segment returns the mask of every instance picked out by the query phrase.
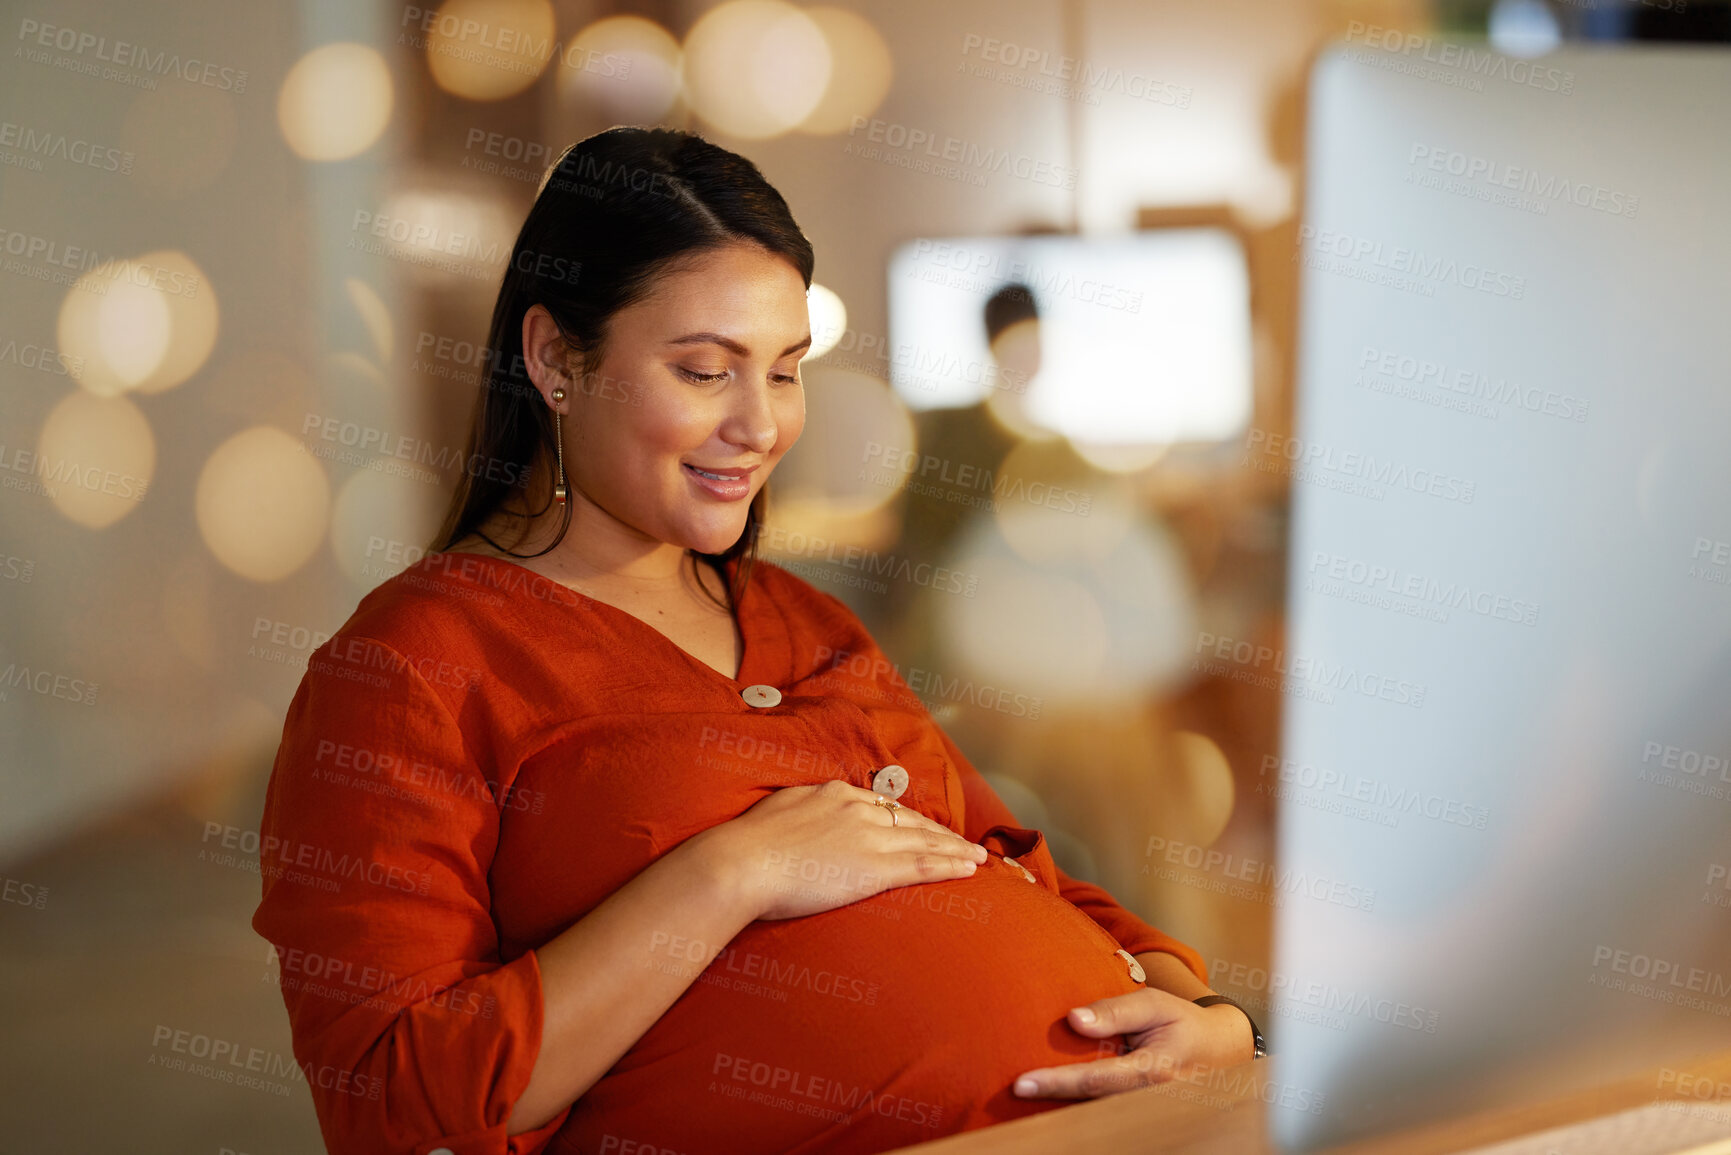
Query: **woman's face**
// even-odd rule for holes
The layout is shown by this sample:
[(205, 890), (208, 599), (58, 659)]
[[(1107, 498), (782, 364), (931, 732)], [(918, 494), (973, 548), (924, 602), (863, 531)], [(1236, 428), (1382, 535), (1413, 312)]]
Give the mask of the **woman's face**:
[(806, 289), (800, 273), (787, 261), (753, 244), (737, 244), (699, 254), (659, 279), (647, 298), (615, 314), (609, 323), (603, 362), (592, 376), (567, 387), (565, 465), (574, 500), (587, 499), (623, 526), (649, 539), (708, 553), (721, 553), (735, 543), (744, 529), (749, 504), (804, 427), (804, 402), (798, 362), (811, 343)]

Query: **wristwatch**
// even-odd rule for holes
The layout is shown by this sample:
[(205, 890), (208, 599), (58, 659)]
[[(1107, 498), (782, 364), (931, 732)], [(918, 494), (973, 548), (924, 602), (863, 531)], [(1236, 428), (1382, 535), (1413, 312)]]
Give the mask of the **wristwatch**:
[(1267, 1051), (1264, 1037), (1255, 1020), (1243, 1006), (1227, 996), (1216, 994), (1212, 994), (1192, 1000), (1196, 1005), (1204, 1007), (1220, 1004), (1230, 1005), (1242, 1012), (1250, 1023), (1253, 1034), (1254, 1044), (1253, 1060), (1266, 1057)]

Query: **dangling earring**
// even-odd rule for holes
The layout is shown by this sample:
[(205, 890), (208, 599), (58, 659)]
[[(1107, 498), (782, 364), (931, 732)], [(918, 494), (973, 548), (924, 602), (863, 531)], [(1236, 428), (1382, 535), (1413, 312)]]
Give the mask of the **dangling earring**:
[(554, 496), (558, 504), (562, 506), (566, 505), (568, 493), (562, 455), (562, 434), (561, 419), (558, 405), (564, 402), (567, 395), (566, 390), (561, 387), (553, 390), (551, 395), (554, 402), (556, 452), (558, 461), (558, 479), (554, 491)]

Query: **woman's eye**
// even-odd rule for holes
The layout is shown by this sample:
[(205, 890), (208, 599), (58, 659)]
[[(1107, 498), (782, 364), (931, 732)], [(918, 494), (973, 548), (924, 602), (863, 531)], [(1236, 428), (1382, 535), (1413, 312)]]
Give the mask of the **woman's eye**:
[(710, 374), (701, 373), (681, 366), (678, 370), (689, 379), (701, 383), (710, 384), (719, 382), (725, 379), (728, 375), (726, 371)]
[(795, 375), (776, 375), (773, 379), (782, 383), (799, 384), (799, 378)]

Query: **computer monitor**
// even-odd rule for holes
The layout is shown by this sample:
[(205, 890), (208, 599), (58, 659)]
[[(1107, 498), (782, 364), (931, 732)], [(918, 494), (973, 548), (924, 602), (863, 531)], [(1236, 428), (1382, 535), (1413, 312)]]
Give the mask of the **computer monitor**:
[(1270, 1107), (1272, 1135), (1295, 1150), (1568, 1090), (1731, 1046), (1731, 248), (1731, 53), (1696, 47), (1563, 51), (1532, 60), (1371, 29), (1323, 53), (1311, 76), (1296, 416), (1291, 434), (1251, 429), (1246, 462), (1291, 476), (1288, 631), (1284, 651), (1266, 658), (1284, 690), (1281, 746), (1256, 769), (1280, 795), (1279, 849), (1284, 885), (1273, 972), (1216, 985), (1268, 997), (1279, 1081), (1305, 1089), (1304, 1109)]
[[(1227, 227), (1194, 226), (1097, 237), (1058, 235), (917, 238), (894, 252), (888, 269), (889, 343), (879, 354), (897, 395), (913, 410), (973, 405), (998, 392), (1017, 396), (1031, 423), (1086, 444), (1136, 447), (1234, 441), (1249, 424), (1254, 399), (1248, 263), (1241, 239)], [(1021, 325), (1037, 334), (1029, 360), (1010, 355), (994, 338)]]

